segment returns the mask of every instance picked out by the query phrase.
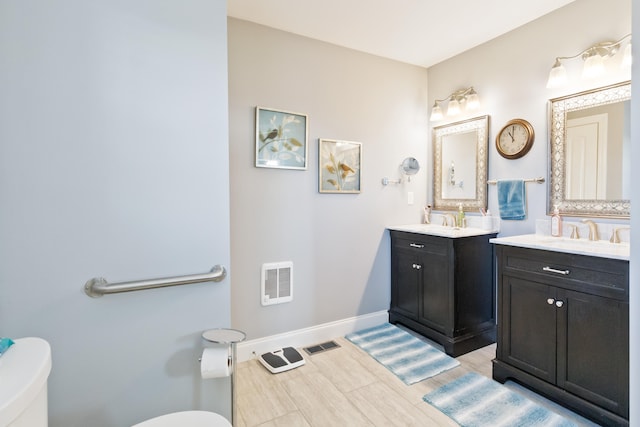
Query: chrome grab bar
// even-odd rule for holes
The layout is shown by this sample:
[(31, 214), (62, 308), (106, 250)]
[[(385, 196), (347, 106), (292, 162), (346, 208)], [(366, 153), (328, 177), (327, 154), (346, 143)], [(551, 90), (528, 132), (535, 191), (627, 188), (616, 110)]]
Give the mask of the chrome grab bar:
[(209, 273), (152, 279), (126, 282), (113, 283), (109, 284), (105, 278), (93, 278), (86, 282), (84, 286), (85, 293), (92, 298), (100, 297), (105, 294), (109, 294), (149, 289), (172, 286), (213, 281), (218, 282), (223, 280), (226, 275), (226, 271), (224, 267), (216, 264)]

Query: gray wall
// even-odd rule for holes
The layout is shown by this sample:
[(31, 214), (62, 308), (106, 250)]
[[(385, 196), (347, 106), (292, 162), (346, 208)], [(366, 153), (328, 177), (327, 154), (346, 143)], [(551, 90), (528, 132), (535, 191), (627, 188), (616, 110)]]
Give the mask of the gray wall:
[[(530, 153), (518, 160), (507, 160), (500, 157), (492, 146), (489, 159), (489, 177), (493, 179), (522, 178), (547, 175), (548, 155), (547, 101), (552, 98), (630, 79), (629, 73), (609, 66), (607, 76), (592, 82), (585, 82), (578, 78), (563, 89), (546, 89), (546, 80), (555, 57), (572, 55), (599, 41), (616, 40), (632, 31), (631, 12), (632, 0), (577, 0), (572, 3), (533, 22), (429, 69), (429, 99), (431, 105), (434, 99), (443, 97), (454, 90), (472, 84), (481, 96), (483, 111), (491, 115), (490, 136), (489, 140), (492, 145), (497, 132), (509, 119), (520, 117), (529, 120), (535, 128), (536, 140)], [(637, 265), (640, 260), (640, 252), (636, 249), (640, 240), (640, 221), (635, 213), (631, 222), (632, 227), (631, 292), (631, 349), (630, 360), (638, 360), (640, 353), (640, 292), (635, 284), (640, 283)], [(547, 187), (543, 185), (527, 184), (528, 218), (524, 221), (502, 221), (502, 236), (535, 232), (535, 219), (546, 218)], [(637, 363), (631, 363), (631, 403), (640, 400), (640, 369)], [(640, 163), (640, 151), (638, 147), (640, 128), (637, 120), (632, 120), (632, 164)], [(638, 117), (640, 93), (634, 83), (632, 102), (632, 117)], [(634, 28), (640, 28), (640, 1), (633, 0)], [(489, 186), (489, 208), (497, 213), (496, 187)], [(640, 409), (632, 404), (631, 417), (633, 426), (640, 426)], [(567, 71), (579, 77), (580, 59), (567, 64)], [(638, 79), (638, 50), (635, 42), (633, 80)], [(631, 200), (640, 200), (640, 188), (636, 184), (632, 189)], [(631, 183), (640, 181), (640, 171), (633, 167)]]
[[(484, 114), (490, 114), (489, 179), (547, 177), (548, 159), (547, 101), (551, 98), (628, 79), (631, 73), (614, 69), (605, 78), (587, 83), (577, 81), (562, 89), (546, 90), (546, 78), (556, 56), (572, 55), (594, 42), (622, 37), (631, 31), (630, 1), (578, 0), (559, 10), (428, 69), (428, 78), (422, 69), (374, 57), (231, 18), (229, 22), (230, 120), (232, 211), (232, 257), (235, 268), (232, 315), (232, 325), (247, 331), (252, 339), (386, 309), (388, 302), (389, 261), (388, 240), (383, 230), (386, 225), (420, 221), (421, 206), (432, 200), (431, 129), (448, 121), (424, 123), (433, 102), (458, 89), (473, 85), (481, 97), (481, 110), (455, 118), (459, 120)], [(256, 105), (308, 113), (310, 117), (310, 160), (307, 172), (254, 168), (254, 109)], [(317, 194), (317, 137), (363, 141), (363, 193), (357, 196)], [(260, 265), (265, 262), (294, 260), (296, 288), (293, 303), (261, 308), (259, 298)], [(499, 156), (494, 147), (495, 134), (508, 120), (518, 117), (531, 121), (537, 136), (532, 150), (521, 160), (507, 160)], [(535, 232), (535, 219), (546, 218), (547, 184), (527, 184), (528, 216), (524, 221), (502, 221), (502, 236)], [(408, 185), (383, 187), (379, 184), (382, 176), (396, 177), (397, 164), (408, 155), (416, 157), (424, 168)], [(498, 214), (496, 186), (488, 186), (489, 209)], [(415, 192), (415, 206), (407, 206), (407, 190)], [(567, 64), (569, 73), (581, 64)], [(423, 98), (428, 87), (428, 100)]]
[[(418, 158), (423, 168), (428, 161), (426, 109), (426, 69), (379, 58), (235, 19), (229, 19), (229, 63), (232, 262), (235, 269), (232, 290), (232, 324), (253, 339), (388, 309), (390, 289), (389, 243), (385, 225), (418, 222), (426, 200), (427, 176), (424, 168), (408, 183), (382, 187), (382, 177), (399, 178), (399, 165), (406, 156)], [(256, 105), (309, 114), (309, 161), (307, 171), (256, 168), (254, 164), (255, 114)], [(318, 137), (362, 142), (362, 193), (355, 194), (318, 194)], [(291, 260), (294, 266), (294, 298), (292, 302), (264, 307), (260, 306), (260, 268), (263, 263)], [(415, 192), (415, 205), (407, 205), (407, 191)]]
[(0, 1), (0, 227), (0, 336), (40, 336), (52, 343), (53, 367), (49, 383), (50, 427), (126, 426), (166, 412), (207, 407), (229, 416), (228, 380), (201, 381), (197, 361), (202, 349), (201, 331), (230, 325), (229, 279), (219, 284), (200, 284), (93, 298), (84, 295), (84, 282), (100, 275), (113, 282), (206, 272), (215, 264), (229, 265), (228, 140), (226, 5), (224, 1), (115, 0), (95, 2), (80, 0)]
[[(630, 72), (615, 66), (609, 67), (607, 75), (594, 81), (582, 81), (579, 73), (582, 61), (578, 59), (566, 63), (568, 75), (578, 77), (564, 88), (547, 89), (546, 84), (549, 71), (556, 57), (573, 55), (594, 43), (606, 40), (616, 40), (631, 32), (631, 0), (608, 1), (604, 0), (578, 0), (513, 31), (448, 60), (429, 68), (428, 88), (430, 104), (457, 89), (473, 85), (481, 98), (481, 110), (473, 114), (490, 114), (489, 155), (489, 179), (511, 179), (547, 176), (548, 156), (547, 101), (552, 98), (630, 79)], [(504, 124), (514, 118), (524, 118), (532, 124), (536, 133), (534, 145), (529, 153), (521, 159), (509, 160), (502, 158), (495, 149), (495, 136)], [(535, 220), (547, 218), (547, 185), (526, 184), (528, 217), (523, 221), (502, 221), (501, 235), (511, 235), (535, 232)], [(493, 213), (498, 214), (497, 187), (492, 185), (488, 189), (489, 207)]]
[[(236, 268), (232, 293), (232, 323), (247, 330), (251, 339), (385, 309), (388, 302), (388, 242), (382, 229), (387, 224), (418, 221), (421, 206), (432, 199), (431, 128), (444, 122), (429, 124), (426, 136), (422, 123), (415, 134), (406, 129), (411, 120), (423, 120), (435, 98), (441, 98), (457, 89), (473, 84), (481, 96), (482, 109), (472, 115), (491, 114), (490, 145), (504, 122), (516, 117), (527, 118), (537, 131), (532, 151), (520, 160), (501, 159), (491, 144), (489, 163), (489, 179), (547, 176), (547, 101), (551, 98), (628, 79), (630, 74), (612, 69), (608, 76), (586, 85), (578, 80), (563, 89), (546, 90), (546, 79), (555, 57), (573, 54), (598, 41), (614, 39), (631, 32), (631, 1), (577, 0), (571, 4), (514, 31), (428, 69), (428, 79), (418, 70), (240, 21), (230, 20), (230, 109), (232, 205), (232, 259)], [(253, 108), (258, 105), (310, 113), (310, 141), (320, 137), (361, 140), (364, 144), (365, 191), (359, 196), (330, 196), (317, 194), (317, 158), (312, 146), (309, 172), (259, 170), (253, 167)], [(259, 307), (259, 264), (292, 258), (296, 266), (296, 299), (288, 305)], [(502, 235), (534, 232), (536, 218), (546, 218), (547, 185), (528, 184), (528, 218), (524, 221), (504, 221)], [(381, 188), (378, 183), (381, 175), (393, 175), (393, 165), (408, 154), (416, 157), (424, 167), (409, 188)], [(638, 310), (640, 295), (631, 288), (631, 360), (638, 360), (640, 336)], [(637, 401), (640, 369), (631, 364), (631, 401)], [(496, 187), (489, 187), (489, 208), (497, 214)], [(378, 109), (378, 115), (354, 123), (352, 116)], [(372, 130), (394, 133), (406, 132), (406, 137), (379, 138)], [(631, 283), (638, 283), (634, 260), (638, 255), (632, 246)], [(406, 206), (406, 191), (415, 191), (416, 206)], [(634, 242), (640, 239), (638, 219), (634, 217)], [(339, 231), (327, 223), (341, 217)], [(639, 408), (632, 409), (632, 421), (640, 418)], [(580, 61), (567, 69), (577, 73)], [(422, 99), (428, 81), (428, 100)], [(640, 198), (636, 185), (632, 199)], [(640, 133), (636, 122), (631, 135)], [(639, 158), (635, 143), (632, 158)], [(323, 244), (334, 249), (318, 250)], [(634, 21), (638, 27), (637, 6)], [(406, 75), (417, 73), (415, 80)]]
[[(386, 224), (419, 221), (421, 207), (431, 197), (430, 150), (426, 119), (428, 107), (426, 71), (231, 19), (229, 31), (230, 146), (227, 153), (226, 21), (223, 2), (113, 1), (93, 5), (79, 0), (22, 2), (15, 0), (0, 3), (0, 222), (0, 336), (43, 336), (53, 344), (54, 367), (50, 381), (51, 426), (123, 426), (161, 413), (211, 404), (225, 406), (225, 384), (203, 384), (191, 364), (200, 349), (200, 330), (229, 325), (229, 280), (218, 286), (197, 285), (90, 299), (80, 289), (87, 279), (100, 274), (114, 281), (203, 271), (215, 263), (228, 264), (228, 228), (227, 156), (231, 156), (233, 259), (233, 323), (254, 338), (384, 309), (388, 304), (388, 243), (383, 229)], [(555, 94), (543, 88), (553, 57), (581, 49), (590, 43), (628, 32), (628, 3), (580, 0), (564, 9), (513, 33), (452, 59), (429, 71), (429, 99), (438, 98), (468, 83), (478, 87), (485, 110), (492, 115), (491, 138), (502, 122), (518, 116), (530, 119), (539, 134), (533, 151), (519, 162), (490, 157), (490, 178), (546, 174), (546, 154), (540, 143), (546, 131), (546, 117), (540, 105)], [(253, 168), (253, 108), (257, 105), (307, 112), (310, 116), (310, 160), (307, 172)], [(363, 193), (359, 195), (321, 195), (317, 193), (317, 137), (357, 140), (364, 144)], [(296, 271), (296, 297), (292, 303), (262, 308), (258, 298), (260, 263), (293, 259)], [(424, 167), (410, 184), (381, 188), (381, 177), (397, 178), (397, 166), (405, 156), (416, 156)], [(638, 358), (640, 293), (632, 289), (632, 361)], [(545, 215), (541, 186), (530, 192), (529, 217)], [(637, 401), (640, 370), (632, 364), (632, 401)], [(505, 228), (511, 234), (530, 231), (530, 220)], [(634, 242), (640, 240), (638, 216), (633, 221)], [(415, 206), (406, 205), (406, 191), (415, 192)], [(635, 0), (634, 22), (638, 28), (639, 1)], [(638, 283), (637, 269), (632, 261), (632, 283)], [(601, 20), (612, 12), (617, 21)], [(632, 408), (633, 420), (640, 418), (637, 408)], [(631, 198), (640, 198), (637, 185)], [(633, 159), (640, 159), (634, 144)], [(576, 32), (563, 29), (575, 24)], [(640, 132), (634, 121), (633, 136)]]

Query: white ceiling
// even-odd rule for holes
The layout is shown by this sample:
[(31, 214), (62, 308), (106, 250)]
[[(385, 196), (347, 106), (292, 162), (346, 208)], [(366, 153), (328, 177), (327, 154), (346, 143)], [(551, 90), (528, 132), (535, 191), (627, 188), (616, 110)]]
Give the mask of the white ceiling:
[(424, 67), (431, 66), (512, 30), (575, 0), (228, 0), (228, 16), (252, 22), (364, 52)]

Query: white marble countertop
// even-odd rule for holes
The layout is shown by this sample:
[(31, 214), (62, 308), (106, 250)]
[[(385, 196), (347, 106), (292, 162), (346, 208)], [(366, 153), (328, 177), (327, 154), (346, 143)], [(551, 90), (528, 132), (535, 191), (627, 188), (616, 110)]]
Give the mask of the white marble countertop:
[(461, 228), (457, 227), (449, 227), (432, 224), (409, 224), (407, 225), (387, 226), (389, 230), (401, 231), (422, 234), (452, 238), (457, 238), (475, 236), (497, 233), (497, 230), (485, 230), (480, 228), (470, 227)]
[(630, 247), (629, 243), (611, 243), (606, 240), (590, 241), (586, 239), (572, 239), (564, 237), (556, 237), (545, 235), (533, 234), (499, 237), (490, 239), (490, 243), (551, 251), (552, 251), (624, 260), (629, 260), (630, 254)]

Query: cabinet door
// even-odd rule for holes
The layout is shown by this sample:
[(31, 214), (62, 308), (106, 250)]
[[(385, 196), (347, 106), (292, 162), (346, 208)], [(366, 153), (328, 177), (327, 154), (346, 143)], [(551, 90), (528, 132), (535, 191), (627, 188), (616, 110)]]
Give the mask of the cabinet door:
[(422, 275), (422, 310), (420, 316), (420, 321), (435, 330), (448, 336), (452, 336), (453, 332), (453, 326), (452, 321), (454, 308), (452, 304), (450, 296), (452, 292), (452, 284), (449, 277), (449, 272), (451, 268), (449, 258), (446, 253), (446, 248), (443, 244), (442, 247), (438, 247), (436, 252), (426, 252), (421, 255)]
[(419, 289), (421, 277), (421, 264), (415, 251), (399, 248), (394, 248), (392, 259), (392, 283), (391, 308), (398, 313), (417, 320), (419, 316)]
[(502, 322), (501, 333), (501, 350), (504, 361), (520, 369), (551, 383), (555, 383), (556, 375), (556, 321), (555, 288), (539, 283), (503, 274), (502, 279), (501, 318), (497, 319)]
[(558, 301), (563, 301), (563, 306), (558, 309), (558, 360), (557, 385), (568, 391), (620, 415), (628, 417), (628, 386), (629, 360), (628, 333), (629, 311), (628, 303), (574, 291), (558, 290)]

